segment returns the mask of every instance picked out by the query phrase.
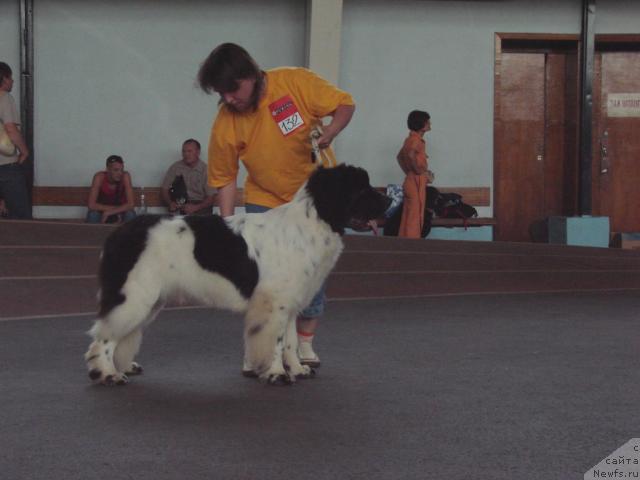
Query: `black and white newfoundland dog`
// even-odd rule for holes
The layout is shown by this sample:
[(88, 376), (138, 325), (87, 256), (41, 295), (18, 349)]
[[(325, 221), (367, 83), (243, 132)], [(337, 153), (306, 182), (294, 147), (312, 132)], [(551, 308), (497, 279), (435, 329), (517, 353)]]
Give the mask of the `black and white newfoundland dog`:
[(262, 380), (272, 384), (287, 384), (313, 373), (309, 367), (301, 364), (297, 356), (296, 316), (311, 300), (333, 268), (343, 248), (342, 236), (346, 227), (361, 229), (372, 219), (380, 218), (390, 204), (390, 199), (372, 188), (366, 171), (357, 167), (341, 165), (337, 167), (316, 170), (290, 203), (261, 214), (242, 214), (224, 219), (217, 215), (177, 217), (144, 215), (124, 224), (107, 238), (102, 254), (99, 275), (100, 286), (98, 318), (89, 333), (94, 339), (85, 355), (90, 377), (93, 381), (108, 385), (128, 384), (128, 375), (141, 373), (142, 369), (134, 360), (141, 344), (143, 329), (150, 324), (169, 298), (177, 294), (186, 295), (199, 303), (245, 313), (244, 337), (245, 343), (245, 359)]

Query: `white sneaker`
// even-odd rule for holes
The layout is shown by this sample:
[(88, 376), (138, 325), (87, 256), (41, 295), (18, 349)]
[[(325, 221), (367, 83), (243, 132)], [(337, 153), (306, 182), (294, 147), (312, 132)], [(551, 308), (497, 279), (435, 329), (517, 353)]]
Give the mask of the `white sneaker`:
[(299, 343), (297, 352), (300, 359), (300, 364), (309, 366), (313, 368), (318, 368), (321, 364), (320, 360), (318, 356), (314, 351), (311, 342), (305, 341), (300, 341)]

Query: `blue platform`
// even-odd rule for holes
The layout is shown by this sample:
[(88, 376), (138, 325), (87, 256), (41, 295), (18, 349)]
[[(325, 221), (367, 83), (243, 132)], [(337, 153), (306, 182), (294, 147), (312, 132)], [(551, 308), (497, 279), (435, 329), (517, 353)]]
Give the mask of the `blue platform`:
[(610, 226), (609, 217), (603, 216), (588, 216), (573, 217), (553, 216), (548, 218), (548, 227), (549, 243), (558, 244), (598, 247), (608, 248), (610, 236)]
[(426, 239), (451, 240), (480, 241), (493, 241), (493, 227), (489, 225), (483, 226), (473, 226), (465, 228), (463, 227), (432, 227), (431, 231)]
[[(482, 241), (493, 241), (493, 227), (489, 225), (485, 226), (475, 226), (466, 228), (462, 227), (433, 227), (426, 239), (449, 240)], [(372, 231), (359, 232), (346, 228), (345, 233), (349, 235), (364, 235), (373, 236)], [(380, 232), (381, 237), (383, 230), (381, 227)]]

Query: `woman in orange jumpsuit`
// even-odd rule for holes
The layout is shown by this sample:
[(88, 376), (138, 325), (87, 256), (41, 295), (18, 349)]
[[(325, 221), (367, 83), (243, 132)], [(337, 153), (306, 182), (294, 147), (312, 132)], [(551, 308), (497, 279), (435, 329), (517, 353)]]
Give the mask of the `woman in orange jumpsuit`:
[(403, 186), (404, 196), (404, 204), (398, 236), (410, 238), (421, 238), (424, 221), (424, 211), (426, 203), (426, 194), (428, 163), (428, 157), (426, 153), (426, 143), (423, 137), (425, 133), (431, 130), (430, 116), (427, 112), (415, 110), (410, 113), (407, 120), (407, 124), (410, 132), (397, 156), (398, 162), (406, 176)]

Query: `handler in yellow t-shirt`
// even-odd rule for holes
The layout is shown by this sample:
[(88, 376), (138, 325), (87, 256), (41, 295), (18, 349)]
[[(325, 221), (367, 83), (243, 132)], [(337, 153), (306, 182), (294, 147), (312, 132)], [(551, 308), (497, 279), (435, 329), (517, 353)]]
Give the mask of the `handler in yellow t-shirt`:
[[(265, 211), (290, 201), (315, 168), (309, 137), (312, 128), (321, 124), (322, 117), (331, 116), (332, 120), (323, 129), (323, 133), (318, 142), (320, 148), (328, 148), (333, 140), (350, 121), (355, 109), (352, 97), (307, 69), (286, 67), (263, 71), (245, 49), (235, 44), (225, 43), (215, 48), (201, 66), (198, 77), (201, 88), (207, 93), (217, 92), (220, 96), (220, 108), (212, 127), (209, 145), (209, 184), (217, 188), (221, 216), (233, 215), (237, 187), (236, 183), (240, 160), (244, 165), (248, 174), (244, 188), (245, 209), (248, 213)], [(300, 315), (297, 322), (300, 362), (318, 368), (320, 362), (312, 347), (312, 341), (317, 325), (317, 320), (324, 309), (324, 291), (320, 290), (310, 305)], [(250, 375), (246, 365), (243, 373)]]

